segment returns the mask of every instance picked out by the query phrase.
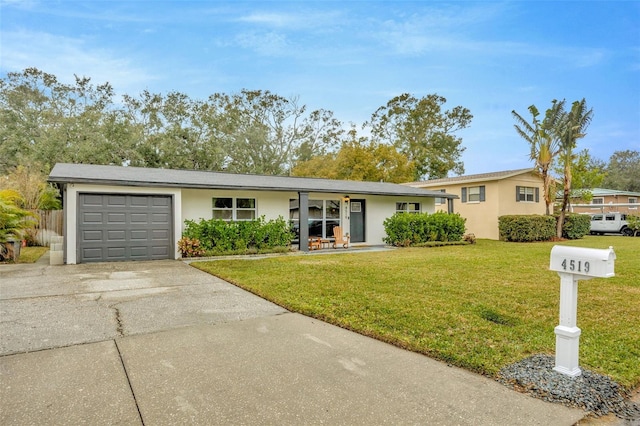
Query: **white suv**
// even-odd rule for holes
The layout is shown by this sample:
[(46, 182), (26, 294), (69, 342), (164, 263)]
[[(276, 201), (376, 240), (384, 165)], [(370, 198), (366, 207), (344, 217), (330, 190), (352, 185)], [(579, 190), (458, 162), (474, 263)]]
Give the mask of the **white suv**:
[(633, 236), (633, 231), (628, 227), (628, 223), (626, 219), (626, 214), (620, 213), (606, 213), (602, 214), (591, 214), (590, 231), (591, 234), (617, 233), (621, 233), (626, 236)]

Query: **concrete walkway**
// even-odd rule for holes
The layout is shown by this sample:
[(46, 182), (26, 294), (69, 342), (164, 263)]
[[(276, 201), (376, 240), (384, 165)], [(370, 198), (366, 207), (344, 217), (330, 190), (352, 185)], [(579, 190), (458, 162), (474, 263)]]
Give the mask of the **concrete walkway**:
[(515, 392), (489, 379), (301, 315), (290, 313), (255, 296), (179, 262), (163, 261), (50, 267), (45, 265), (0, 265), (0, 405), (0, 424), (134, 424), (157, 425), (190, 424), (297, 424), (572, 425), (583, 417), (582, 411), (546, 403)]

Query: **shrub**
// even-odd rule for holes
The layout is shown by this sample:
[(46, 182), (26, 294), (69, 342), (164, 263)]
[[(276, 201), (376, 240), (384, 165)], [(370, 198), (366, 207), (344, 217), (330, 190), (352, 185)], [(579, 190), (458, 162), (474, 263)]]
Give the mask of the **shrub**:
[(198, 239), (194, 239), (186, 237), (182, 237), (178, 242), (178, 247), (180, 252), (183, 257), (196, 257), (205, 255), (205, 250), (200, 246), (200, 242)]
[(640, 235), (640, 216), (636, 215), (627, 215), (627, 217), (628, 227), (633, 231), (633, 235)]
[(465, 231), (465, 219), (458, 214), (451, 214), (439, 212), (432, 214), (425, 213), (421, 214), (397, 213), (383, 222), (387, 236), (383, 239), (386, 244), (403, 247), (412, 246), (434, 241), (461, 241), (463, 235)]
[(572, 239), (578, 239), (582, 238), (589, 233), (590, 229), (590, 215), (572, 214), (574, 213), (565, 215), (565, 220), (563, 224), (562, 230), (563, 234), (563, 238)]
[(275, 220), (265, 221), (264, 216), (252, 221), (227, 222), (217, 219), (206, 220), (202, 219), (198, 222), (191, 220), (186, 220), (182, 239), (198, 240), (203, 251), (218, 254), (226, 254), (255, 253), (267, 250), (272, 251), (277, 247), (288, 247), (293, 239), (294, 235), (288, 223), (281, 217)]
[(556, 233), (556, 219), (552, 216), (530, 215), (506, 215), (499, 217), (499, 229), (500, 239), (509, 242), (520, 242), (547, 241), (553, 238)]

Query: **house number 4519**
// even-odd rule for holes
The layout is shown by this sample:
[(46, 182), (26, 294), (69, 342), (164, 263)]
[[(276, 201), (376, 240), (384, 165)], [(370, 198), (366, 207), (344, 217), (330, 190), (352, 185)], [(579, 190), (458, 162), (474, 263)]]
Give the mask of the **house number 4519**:
[(565, 270), (589, 273), (590, 265), (588, 261), (574, 260), (563, 259), (561, 265), (564, 271)]

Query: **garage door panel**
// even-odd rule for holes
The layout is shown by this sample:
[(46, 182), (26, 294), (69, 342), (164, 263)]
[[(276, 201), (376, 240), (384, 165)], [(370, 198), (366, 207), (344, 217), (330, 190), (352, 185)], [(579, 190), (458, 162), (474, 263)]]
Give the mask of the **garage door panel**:
[(103, 258), (103, 250), (100, 248), (83, 248), (81, 252), (82, 256), (85, 260), (86, 261), (101, 261)]
[(123, 212), (109, 212), (107, 215), (107, 224), (125, 224), (126, 222), (126, 214)]
[(162, 195), (100, 194), (80, 194), (78, 205), (78, 248), (79, 262), (138, 260), (165, 259), (173, 257), (172, 234), (173, 225), (171, 197)]
[(143, 241), (147, 241), (149, 238), (149, 233), (145, 230), (131, 230), (130, 233), (130, 239), (133, 241), (138, 241), (142, 240)]
[(83, 200), (81, 200), (82, 205), (91, 206), (102, 206), (104, 201), (104, 196), (103, 198), (102, 194), (97, 195), (91, 194), (85, 194), (85, 196)]
[(150, 202), (149, 201), (149, 197), (145, 196), (131, 196), (130, 203), (131, 207), (149, 207)]
[(107, 202), (107, 206), (110, 207), (122, 207), (126, 206), (127, 195), (108, 195), (106, 196)]
[(149, 221), (149, 215), (146, 213), (131, 213), (129, 218), (130, 222), (134, 224), (138, 223), (147, 224)]
[(103, 235), (103, 231), (99, 230), (84, 230), (81, 235), (81, 240), (85, 242), (92, 242), (99, 241), (103, 240), (104, 236)]
[(118, 230), (107, 230), (107, 240), (110, 241), (126, 241), (126, 230), (122, 229)]
[(84, 212), (81, 216), (81, 223), (88, 224), (102, 224), (103, 222), (103, 213), (99, 212)]

